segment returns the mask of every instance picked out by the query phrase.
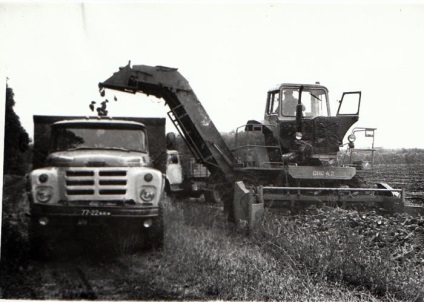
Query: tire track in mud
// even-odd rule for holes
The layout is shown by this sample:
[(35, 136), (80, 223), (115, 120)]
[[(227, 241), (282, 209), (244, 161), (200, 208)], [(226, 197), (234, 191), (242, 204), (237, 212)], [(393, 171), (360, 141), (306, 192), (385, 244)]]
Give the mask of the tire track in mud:
[(73, 262), (55, 261), (50, 262), (33, 262), (31, 270), (34, 274), (26, 275), (31, 281), (33, 294), (36, 299), (56, 299), (75, 300), (73, 299), (94, 300), (98, 298), (95, 292), (94, 292), (90, 283), (85, 276), (85, 274), (82, 269)]
[(10, 290), (20, 291), (19, 298), (44, 299), (87, 300), (132, 300), (163, 299), (176, 297), (163, 289), (152, 283), (152, 276), (156, 273), (153, 266), (149, 265), (149, 261), (156, 263), (160, 262), (161, 252), (148, 251), (150, 252), (106, 258), (99, 256), (100, 259), (87, 258), (85, 255), (74, 259), (65, 259), (46, 261), (30, 261), (29, 270), (21, 277), (22, 283), (14, 286)]
[(143, 300), (152, 299), (169, 298), (169, 295), (161, 289), (157, 288), (152, 282), (152, 276), (156, 273), (148, 263), (155, 263), (161, 260), (160, 252), (155, 252), (151, 251), (144, 253), (139, 253), (131, 255), (123, 256), (111, 259), (104, 259), (99, 262), (90, 260), (89, 263), (83, 263), (84, 273), (87, 280), (91, 285), (93, 291), (98, 299), (105, 300)]
[(155, 284), (151, 281), (162, 265), (162, 252), (148, 251), (127, 255), (106, 257), (99, 255), (98, 259), (85, 255), (72, 258), (44, 260), (29, 260), (27, 267), (15, 275), (15, 282), (9, 282), (5, 291), (1, 292), (2, 298), (15, 299), (48, 300), (134, 300), (169, 299), (177, 297), (176, 293), (169, 292), (159, 284)]
[(82, 298), (92, 300), (96, 300), (97, 298), (97, 296), (92, 287), (90, 283), (87, 279), (85, 275), (85, 274), (80, 267), (77, 267), (75, 268), (76, 272), (80, 278), (80, 279), (84, 285), (86, 290), (85, 293), (86, 297), (82, 297)]

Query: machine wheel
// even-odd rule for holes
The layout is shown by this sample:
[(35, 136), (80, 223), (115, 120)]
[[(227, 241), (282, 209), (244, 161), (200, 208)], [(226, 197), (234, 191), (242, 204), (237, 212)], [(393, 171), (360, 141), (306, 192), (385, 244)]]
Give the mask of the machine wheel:
[(203, 192), (201, 191), (191, 191), (189, 195), (189, 197), (196, 198), (200, 198)]
[(35, 225), (31, 221), (30, 225), (29, 234), (30, 251), (30, 255), (33, 259), (40, 260), (46, 260), (50, 258), (51, 256), (52, 250), (52, 246), (51, 248), (52, 241), (50, 240), (45, 236), (41, 235), (37, 229), (37, 226)]
[(251, 172), (246, 172), (248, 173), (243, 173), (241, 176), (241, 180), (242, 180), (246, 187), (247, 188), (251, 186), (257, 186), (259, 181), (257, 175)]
[(45, 240), (40, 237), (34, 237), (30, 239), (30, 254), (33, 259), (40, 260), (46, 260), (49, 258), (50, 252), (48, 245)]
[(234, 205), (233, 201), (234, 195), (234, 190), (232, 186), (231, 189), (227, 189), (223, 192), (222, 196), (222, 200), (224, 209), (224, 214), (227, 219), (228, 222), (234, 223), (235, 221)]
[(146, 244), (148, 248), (156, 249), (160, 249), (163, 247), (164, 243), (164, 233), (165, 229), (164, 224), (164, 213), (163, 204), (161, 201), (159, 204), (159, 213), (157, 218), (155, 218), (153, 224), (151, 228), (146, 230)]
[(213, 190), (209, 191), (209, 190), (204, 192), (204, 195), (206, 202), (211, 203), (217, 203), (217, 204), (222, 202), (222, 194), (217, 190)]

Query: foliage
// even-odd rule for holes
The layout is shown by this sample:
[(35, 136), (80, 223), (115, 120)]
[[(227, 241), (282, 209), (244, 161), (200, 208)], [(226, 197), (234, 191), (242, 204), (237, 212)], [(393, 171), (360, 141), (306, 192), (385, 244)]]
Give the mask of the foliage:
[(380, 164), (384, 164), (382, 163), (389, 164), (407, 164), (424, 163), (424, 149), (416, 149), (418, 148), (408, 149), (402, 148), (400, 149), (383, 149), (377, 152), (376, 151), (375, 163)]
[(356, 288), (370, 291), (373, 295), (384, 298), (394, 297), (403, 300), (415, 300), (424, 298), (422, 274), (424, 273), (423, 251), (424, 241), (424, 218), (413, 218), (405, 214), (388, 217), (383, 217), (372, 212), (366, 213), (351, 212), (339, 209), (318, 210), (315, 214), (304, 216), (281, 217), (270, 214), (265, 221), (263, 230), (256, 235), (255, 240), (277, 257), (291, 258), (295, 264), (307, 271), (311, 278), (349, 285)]
[(222, 213), (213, 207), (200, 206), (190, 202), (186, 203), (169, 203), (167, 213), (167, 222), (166, 249), (163, 255), (166, 268), (163, 274), (156, 275), (153, 283), (167, 283), (171, 291), (185, 294), (179, 298), (188, 299), (259, 300), (324, 300), (351, 301), (384, 299), (392, 301), (401, 300), (413, 301), (424, 297), (422, 276), (424, 272), (423, 252), (424, 238), (424, 219), (411, 217), (405, 214), (385, 218), (373, 212), (366, 214), (338, 209), (328, 208), (313, 210), (307, 215), (286, 216), (268, 211), (263, 225), (249, 238), (236, 231), (232, 231), (230, 226), (224, 221)]
[(24, 175), (27, 170), (29, 162), (29, 154), (28, 150), (30, 141), (28, 134), (22, 126), (19, 117), (15, 112), (13, 107), (15, 106), (14, 94), (12, 88), (7, 86), (6, 91), (5, 125), (4, 146), (4, 174)]
[[(343, 280), (339, 271), (341, 258), (336, 255), (350, 256), (349, 247), (340, 241), (347, 237), (348, 229), (342, 229), (343, 233), (338, 234), (339, 228), (331, 233), (331, 237), (320, 236), (299, 221), (284, 217), (268, 217), (268, 223), (252, 238), (246, 237), (241, 233), (234, 231), (217, 208), (188, 202), (182, 203), (168, 203), (166, 217), (167, 224), (166, 244), (161, 263), (162, 269), (153, 278), (151, 287), (166, 284), (170, 296), (186, 299), (252, 300), (329, 301), (371, 301), (375, 299), (370, 293), (370, 289)], [(364, 250), (362, 262), (365, 265), (369, 258)], [(357, 238), (351, 238), (352, 245), (357, 243)], [(336, 256), (335, 263), (332, 256)], [(369, 270), (379, 267), (373, 266)]]
[[(407, 149), (403, 148), (399, 149), (393, 149), (377, 148), (374, 154), (374, 158), (373, 160), (375, 164), (411, 164), (424, 163), (424, 149), (413, 148)], [(372, 161), (371, 152), (354, 152), (353, 160), (359, 160)], [(343, 158), (349, 155), (344, 151), (340, 153), (340, 157), (343, 161)]]

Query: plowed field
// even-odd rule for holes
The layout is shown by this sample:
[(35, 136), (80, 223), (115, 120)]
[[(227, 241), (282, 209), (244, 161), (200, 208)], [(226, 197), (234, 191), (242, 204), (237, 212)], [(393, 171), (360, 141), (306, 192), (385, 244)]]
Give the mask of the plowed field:
[(394, 188), (405, 189), (407, 201), (416, 204), (424, 204), (424, 164), (420, 163), (415, 165), (407, 164), (398, 164), (394, 165), (386, 164), (380, 164), (375, 166), (375, 172), (364, 176), (370, 181), (378, 182), (385, 182)]

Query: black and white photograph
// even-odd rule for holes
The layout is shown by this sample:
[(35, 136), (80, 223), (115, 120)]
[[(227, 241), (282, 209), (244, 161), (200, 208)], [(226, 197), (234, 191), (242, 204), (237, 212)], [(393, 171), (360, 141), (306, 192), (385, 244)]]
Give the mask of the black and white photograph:
[(0, 181), (1, 214), (0, 300), (113, 301), (189, 300), (204, 301), (424, 301), (424, 136), (422, 129), (424, 106), (424, 1), (265, 1), (243, 0), (219, 1), (141, 1), (0, 1)]

